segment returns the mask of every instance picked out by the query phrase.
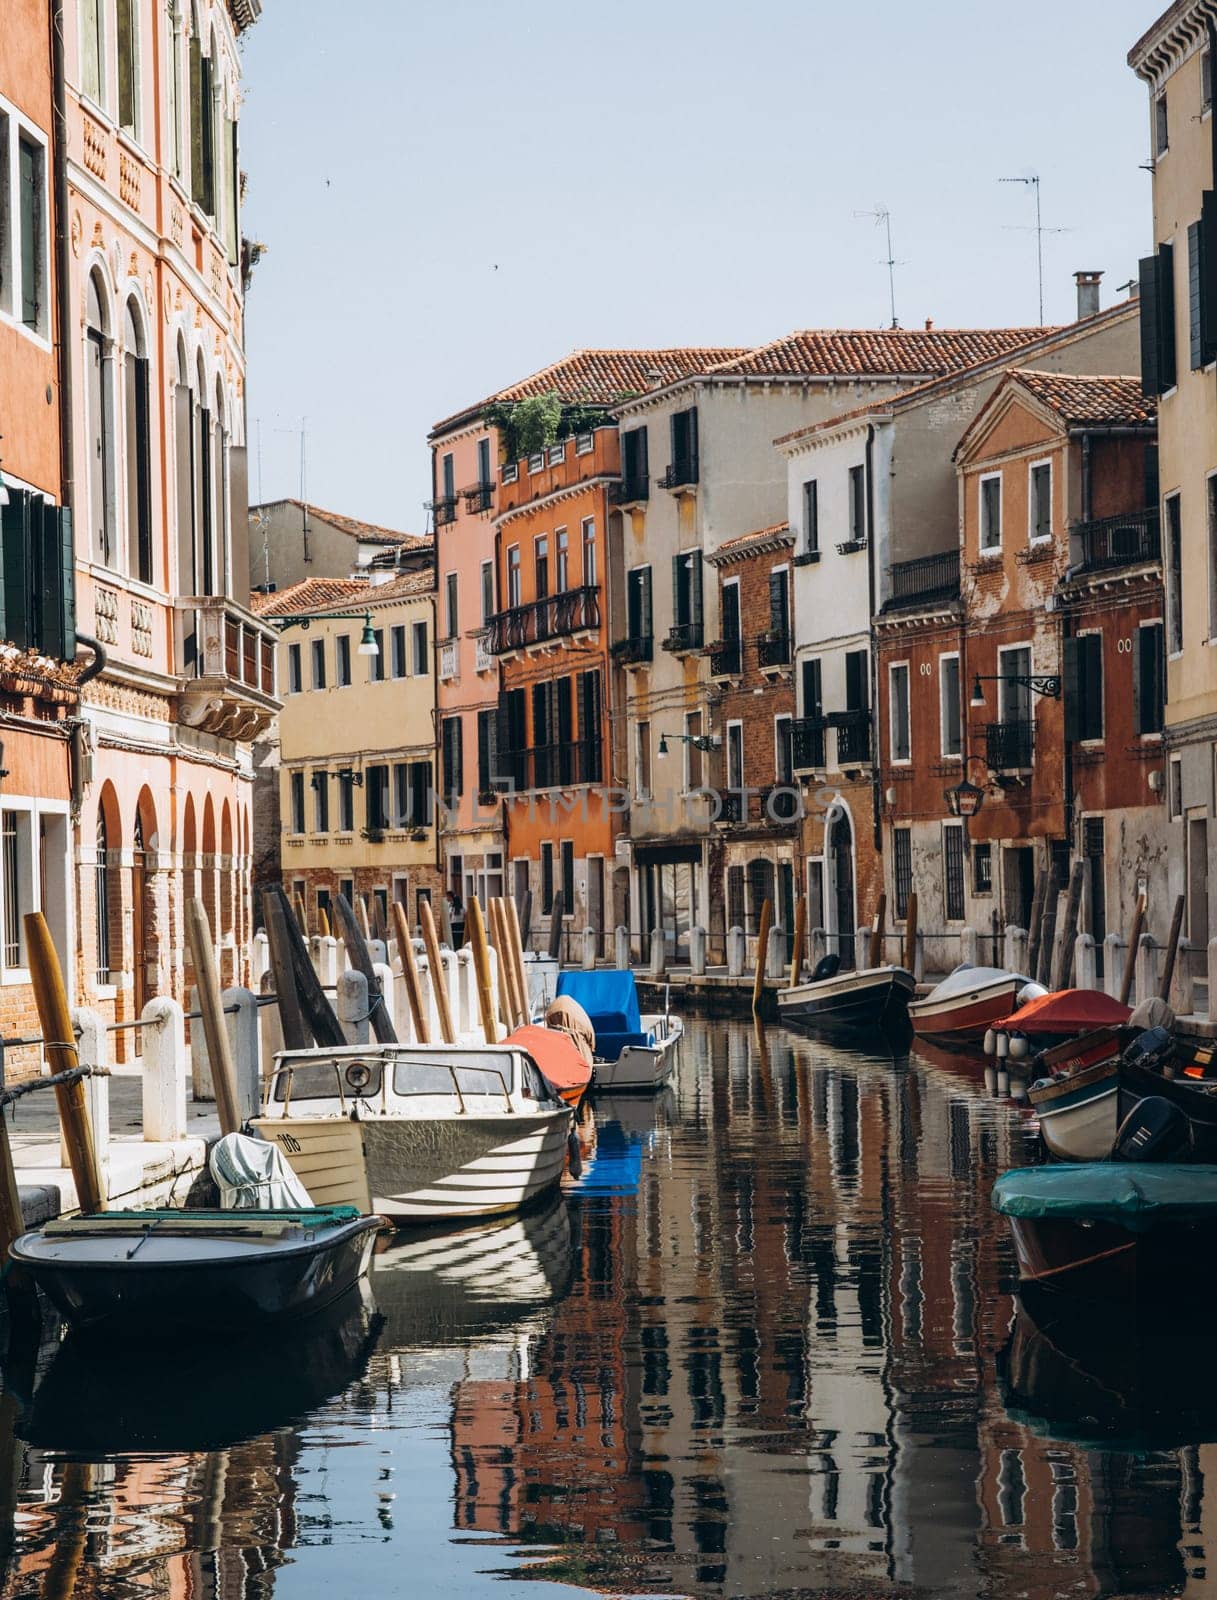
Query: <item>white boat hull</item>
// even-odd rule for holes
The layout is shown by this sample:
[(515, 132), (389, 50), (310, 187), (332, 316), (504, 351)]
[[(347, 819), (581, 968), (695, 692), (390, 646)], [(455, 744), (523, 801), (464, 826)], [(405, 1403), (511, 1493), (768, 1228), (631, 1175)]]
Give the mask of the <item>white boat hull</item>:
[(261, 1135), (277, 1143), (311, 1194), (326, 1193), (328, 1203), (350, 1203), (399, 1223), (458, 1221), (507, 1213), (530, 1203), (560, 1182), (567, 1151), (570, 1112), (563, 1110), (429, 1119), (387, 1116), (360, 1119), (320, 1117), (264, 1118), (254, 1122)]
[[(653, 1045), (626, 1045), (615, 1061), (595, 1060), (593, 1072), (593, 1089), (606, 1092), (640, 1092), (657, 1091), (669, 1083), (675, 1070), (678, 1046), (683, 1034), (683, 1023), (678, 1019), (669, 1019), (667, 1036)], [(643, 1018), (644, 1028), (651, 1032), (657, 1019)]]

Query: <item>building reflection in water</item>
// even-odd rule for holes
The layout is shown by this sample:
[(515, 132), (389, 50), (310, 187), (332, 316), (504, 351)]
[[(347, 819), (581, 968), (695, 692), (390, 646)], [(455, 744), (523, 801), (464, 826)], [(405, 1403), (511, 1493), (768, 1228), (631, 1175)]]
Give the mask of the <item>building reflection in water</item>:
[[(376, 1452), (393, 1474), (419, 1446), (404, 1418), (419, 1395), (444, 1419), (443, 1452), (451, 1473), (451, 1526), (425, 1530), (453, 1562), (476, 1534), (534, 1549), (540, 1576), (579, 1573), (599, 1588), (756, 1595), (781, 1590), (914, 1585), (936, 1596), (1205, 1593), (1204, 1553), (1217, 1539), (1217, 1393), (1202, 1342), (1181, 1345), (1173, 1329), (1122, 1367), (1085, 1368), (1130, 1335), (1100, 1322), (1098, 1332), (1014, 1313), (1012, 1252), (988, 1202), (996, 1173), (1028, 1158), (1033, 1125), (972, 1066), (842, 1052), (774, 1030), (762, 1044), (748, 1027), (693, 1024), (674, 1094), (601, 1106), (581, 1184), (546, 1210), (455, 1234), (389, 1240), (377, 1255), (372, 1284), (383, 1325), (370, 1358), (367, 1322), (313, 1396), (296, 1394), (280, 1425), (260, 1413), (256, 1435), (216, 1448), (180, 1450), (85, 1464), (54, 1449), (54, 1419), (73, 1415), (71, 1373), (43, 1433), (0, 1461), (0, 1487), (16, 1514), (5, 1596), (171, 1596), (269, 1600), (280, 1564), (314, 1543), (396, 1538), (391, 1511), (348, 1488), (342, 1516), (328, 1504), (326, 1483), (355, 1482), (352, 1448), (320, 1474), (309, 1453), (323, 1398), (341, 1392), (346, 1444)], [(1191, 1381), (1132, 1396), (1136, 1373), (1174, 1371)], [(248, 1373), (244, 1409), (264, 1383)]]

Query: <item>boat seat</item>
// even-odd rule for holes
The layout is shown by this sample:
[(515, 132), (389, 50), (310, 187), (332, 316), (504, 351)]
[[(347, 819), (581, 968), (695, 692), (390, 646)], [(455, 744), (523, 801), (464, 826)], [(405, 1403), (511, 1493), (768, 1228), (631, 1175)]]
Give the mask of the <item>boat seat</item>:
[(653, 1033), (646, 1031), (630, 1030), (625, 1014), (620, 1012), (606, 1012), (592, 1016), (591, 1020), (595, 1035), (595, 1054), (605, 1061), (616, 1061), (624, 1049), (630, 1046), (650, 1046), (654, 1044)]

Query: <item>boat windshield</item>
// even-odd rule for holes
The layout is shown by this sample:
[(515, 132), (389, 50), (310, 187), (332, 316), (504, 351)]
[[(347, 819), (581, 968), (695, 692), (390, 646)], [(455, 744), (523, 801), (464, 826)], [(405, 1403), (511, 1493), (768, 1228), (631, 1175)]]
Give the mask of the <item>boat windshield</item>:
[(274, 1079), (273, 1099), (280, 1104), (287, 1100), (346, 1099), (366, 1100), (377, 1097), (382, 1089), (383, 1063), (374, 1057), (340, 1058), (310, 1061), (289, 1061)]
[(498, 1052), (483, 1057), (463, 1055), (458, 1059), (395, 1060), (392, 1084), (394, 1093), (404, 1096), (453, 1094), (502, 1096), (513, 1089), (513, 1058), (510, 1053)]

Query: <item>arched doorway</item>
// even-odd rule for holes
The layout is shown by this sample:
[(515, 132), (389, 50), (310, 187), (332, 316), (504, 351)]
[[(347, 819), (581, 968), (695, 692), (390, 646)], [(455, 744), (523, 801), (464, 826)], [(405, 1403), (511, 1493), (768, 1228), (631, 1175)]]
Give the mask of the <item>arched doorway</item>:
[(855, 964), (854, 948), (856, 925), (854, 877), (854, 845), (852, 825), (848, 811), (838, 802), (831, 808), (826, 839), (826, 860), (833, 933), (837, 936), (836, 950), (840, 955), (842, 966), (851, 967)]
[(154, 997), (159, 988), (160, 920), (156, 903), (156, 854), (158, 842), (155, 809), (150, 791), (145, 786), (138, 798), (132, 839), (132, 906), (134, 1002), (135, 1015), (141, 1015), (148, 1000)]

